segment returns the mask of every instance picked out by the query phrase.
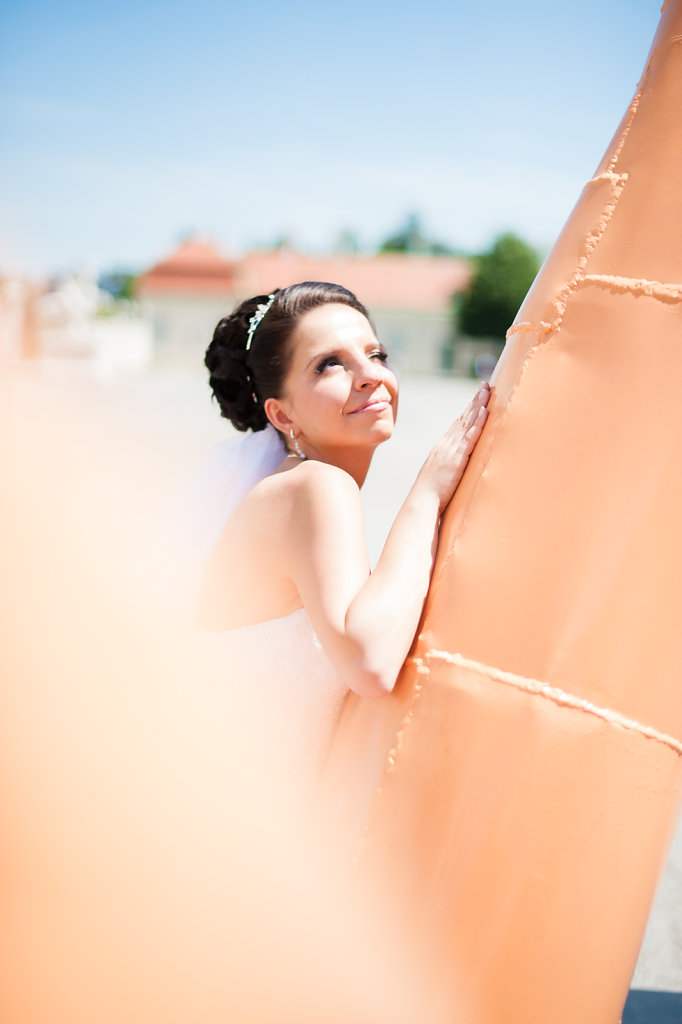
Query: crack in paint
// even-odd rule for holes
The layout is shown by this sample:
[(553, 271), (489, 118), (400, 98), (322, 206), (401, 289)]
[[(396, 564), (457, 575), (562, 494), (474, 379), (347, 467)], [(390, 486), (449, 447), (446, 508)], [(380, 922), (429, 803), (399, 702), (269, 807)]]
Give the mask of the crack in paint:
[(588, 700), (541, 681), (495, 668), (474, 660), (468, 659), (459, 654), (430, 649), (425, 656), (426, 660), (443, 661), (481, 676), (487, 680), (511, 686), (529, 694), (547, 699), (560, 706), (569, 708), (598, 718), (610, 724), (638, 734), (645, 738), (666, 745), (678, 754), (682, 756), (682, 741), (651, 726), (645, 725), (612, 709), (600, 707)]
[[(395, 767), (397, 756), (401, 748), (403, 736), (414, 714), (415, 704), (423, 690), (423, 679), (419, 678), (415, 684), (404, 714), (395, 735), (394, 742), (387, 756), (380, 783), (376, 790), (370, 813), (358, 842), (353, 862), (356, 867), (359, 858), (367, 843), (375, 807), (382, 795), (384, 781)], [(412, 657), (406, 661), (415, 666), (418, 677), (425, 677), (428, 673), (428, 668), (420, 658)]]
[[(604, 205), (595, 225), (586, 234), (577, 264), (567, 283), (556, 295), (554, 302), (556, 316), (552, 322), (538, 321), (542, 334), (529, 349), (519, 372), (519, 376), (497, 421), (496, 432), (501, 429), (513, 403), (529, 362), (538, 348), (548, 340), (551, 335), (559, 332), (570, 299), (584, 280), (586, 267), (591, 256), (604, 235), (611, 220), (628, 181), (628, 174), (608, 170), (592, 178), (588, 184), (605, 181), (611, 184), (611, 197)], [(434, 599), (443, 575), (450, 561), (458, 538), (465, 527), (471, 510), (475, 503), (491, 457), (494, 449), (493, 445), (482, 468), (467, 511), (464, 515), (438, 570), (431, 579), (429, 603)], [(522, 323), (511, 326), (508, 335), (533, 330), (533, 322)]]
[(656, 281), (614, 275), (590, 274), (583, 277), (580, 284), (593, 284), (610, 288), (621, 293), (629, 293), (635, 295), (644, 295), (665, 302), (682, 302), (682, 284), (664, 283)]
[(548, 333), (553, 330), (554, 324), (549, 322), (540, 320), (541, 321), (525, 321), (512, 325), (506, 333), (507, 340), (512, 336), (518, 333), (529, 333), (535, 331), (538, 333)]
[(653, 59), (653, 55), (647, 66), (641, 79), (642, 87), (635, 95), (628, 109), (628, 119), (617, 145), (612, 158), (608, 166), (608, 171), (613, 172), (623, 149), (628, 135), (634, 122), (644, 89), (643, 84), (648, 77)]
[(618, 174), (610, 170), (591, 179), (590, 183), (605, 181), (610, 182), (612, 187), (611, 198), (605, 203), (602, 212), (595, 225), (584, 238), (583, 249), (575, 269), (565, 286), (558, 292), (555, 301), (557, 314), (553, 324), (553, 330), (559, 331), (564, 318), (569, 301), (583, 280), (588, 262), (604, 235), (612, 219), (619, 201), (628, 182), (628, 173)]

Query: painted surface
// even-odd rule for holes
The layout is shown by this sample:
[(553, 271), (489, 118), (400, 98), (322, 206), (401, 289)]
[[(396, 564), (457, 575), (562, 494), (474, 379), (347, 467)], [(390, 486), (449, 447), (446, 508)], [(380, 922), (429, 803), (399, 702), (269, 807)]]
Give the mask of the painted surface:
[(361, 835), (358, 864), (390, 876), (399, 918), (427, 953), (436, 986), (459, 1024), (585, 1024), (612, 1024), (620, 1018), (658, 879), (677, 821), (682, 780), (682, 630), (682, 404), (678, 395), (682, 369), (682, 130), (682, 1), (668, 0), (637, 93), (513, 324), (495, 379), (488, 425), (442, 527), (441, 546), (421, 629), (394, 696), (382, 703), (350, 702), (328, 772), (354, 781), (344, 794), (351, 834)]

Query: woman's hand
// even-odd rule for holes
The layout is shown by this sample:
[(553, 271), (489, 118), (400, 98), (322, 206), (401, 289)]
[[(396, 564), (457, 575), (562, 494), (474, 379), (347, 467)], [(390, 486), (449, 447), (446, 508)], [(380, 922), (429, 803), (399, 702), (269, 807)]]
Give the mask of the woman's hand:
[(480, 436), (488, 415), (486, 407), (490, 396), (490, 385), (484, 381), (469, 405), (452, 425), (440, 441), (434, 446), (421, 469), (415, 486), (423, 493), (423, 489), (435, 494), (438, 504), (439, 514), (442, 513), (457, 489), (471, 454)]

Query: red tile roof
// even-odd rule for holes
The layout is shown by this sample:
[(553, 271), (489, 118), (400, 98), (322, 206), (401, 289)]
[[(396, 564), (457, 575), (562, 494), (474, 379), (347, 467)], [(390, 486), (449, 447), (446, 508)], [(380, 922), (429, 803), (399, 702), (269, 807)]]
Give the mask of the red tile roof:
[(139, 278), (136, 285), (138, 293), (146, 296), (161, 292), (167, 292), (226, 294), (234, 294), (235, 288), (234, 270), (235, 264), (221, 256), (217, 249), (209, 243), (191, 239), (182, 243), (177, 250), (151, 268)]
[(471, 276), (470, 264), (460, 258), (411, 254), (388, 254), (348, 256), (304, 256), (288, 251), (253, 252), (239, 262), (236, 269), (236, 277), (240, 296), (268, 293), (277, 287), (308, 280), (327, 281), (340, 284), (350, 289), (373, 311), (393, 310), (437, 312), (448, 310), (454, 293), (464, 290)]
[(227, 261), (211, 244), (187, 240), (176, 252), (153, 267), (138, 279), (137, 293), (146, 296), (162, 293), (231, 295), (235, 302), (252, 295), (270, 293), (273, 289), (306, 280), (327, 281), (341, 284), (353, 291), (373, 311), (387, 310), (429, 312), (444, 312), (449, 310), (453, 294), (466, 288), (471, 275), (470, 263), (457, 257), (404, 254), (305, 256), (289, 250), (253, 252), (236, 261)]

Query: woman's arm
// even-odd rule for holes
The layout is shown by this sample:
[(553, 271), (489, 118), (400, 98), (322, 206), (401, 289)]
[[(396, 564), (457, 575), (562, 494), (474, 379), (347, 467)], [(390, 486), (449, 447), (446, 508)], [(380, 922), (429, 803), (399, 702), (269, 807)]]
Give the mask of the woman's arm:
[(342, 679), (359, 695), (373, 697), (390, 693), (414, 638), (428, 588), (436, 549), (440, 516), (456, 490), (471, 453), (484, 426), (489, 389), (483, 385), (468, 408), (431, 451), (394, 522), (375, 570), (370, 574), (365, 542), (362, 508), (357, 484), (341, 469), (313, 461), (297, 468), (297, 493), (287, 537), (289, 570), (318, 636)]

